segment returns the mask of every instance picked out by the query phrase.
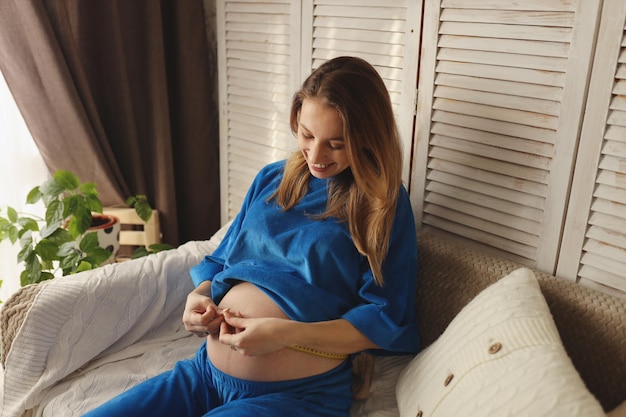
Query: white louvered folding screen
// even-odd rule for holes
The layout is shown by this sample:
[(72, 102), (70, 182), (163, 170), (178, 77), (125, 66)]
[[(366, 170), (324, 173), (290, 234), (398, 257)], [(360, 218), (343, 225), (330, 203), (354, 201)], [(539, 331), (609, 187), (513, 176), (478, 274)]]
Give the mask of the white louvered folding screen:
[(557, 257), (586, 90), (587, 79), (595, 38), (596, 19), (600, 3), (583, 0), (539, 1), (442, 0), (425, 3), (414, 166), (411, 183), (412, 198), (419, 223), (425, 228), (472, 241), (505, 253), (519, 261), (545, 271), (554, 271)]
[(328, 59), (343, 55), (357, 56), (366, 60), (374, 66), (384, 80), (391, 98), (399, 130), (404, 146), (404, 180), (408, 185), (409, 177), (416, 96), (418, 55), (420, 38), (421, 10), (421, 2), (410, 0), (391, 0), (384, 2), (377, 0), (304, 0), (303, 5), (302, 79)]
[(218, 43), (218, 67), (220, 106), (220, 167), (222, 223), (226, 222), (238, 212), (250, 183), (260, 168), (270, 162), (285, 158), (296, 146), (288, 125), (289, 103), (298, 83), (300, 38), (300, 2), (290, 0), (269, 0), (261, 2), (246, 0), (219, 0), (216, 4)]
[(258, 170), (267, 163), (287, 157), (296, 147), (296, 142), (288, 127), (288, 114), (292, 96), (303, 80), (324, 61), (339, 55), (360, 56), (374, 65), (383, 77), (390, 92), (405, 151), (404, 178), (408, 185), (412, 144), (412, 131), (415, 112), (417, 68), (421, 17), (421, 3), (410, 0), (391, 0), (382, 5), (376, 0), (272, 0), (259, 2), (248, 0), (217, 0), (218, 68), (220, 91), (220, 140), (222, 224), (233, 217), (239, 209), (247, 188)]
[(562, 252), (557, 272), (563, 276), (578, 279), (586, 285), (616, 288), (626, 294), (626, 3), (622, 0), (605, 0), (598, 38), (598, 47), (593, 68), (586, 114), (582, 131), (579, 151), (564, 235)]

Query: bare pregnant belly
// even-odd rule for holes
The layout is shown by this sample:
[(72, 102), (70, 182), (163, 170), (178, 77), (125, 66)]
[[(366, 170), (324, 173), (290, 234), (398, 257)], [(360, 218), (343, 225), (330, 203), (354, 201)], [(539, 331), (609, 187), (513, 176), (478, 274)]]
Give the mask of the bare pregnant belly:
[[(213, 365), (223, 372), (238, 378), (255, 381), (278, 381), (302, 378), (323, 373), (338, 366), (343, 361), (325, 358), (287, 348), (269, 354), (258, 356), (246, 356), (219, 342), (218, 335), (211, 335), (206, 338), (208, 355)], [(261, 290), (252, 284), (243, 282), (235, 286), (224, 296), (219, 305), (222, 308), (228, 308), (234, 313), (243, 317), (272, 317), (288, 319), (274, 301)]]

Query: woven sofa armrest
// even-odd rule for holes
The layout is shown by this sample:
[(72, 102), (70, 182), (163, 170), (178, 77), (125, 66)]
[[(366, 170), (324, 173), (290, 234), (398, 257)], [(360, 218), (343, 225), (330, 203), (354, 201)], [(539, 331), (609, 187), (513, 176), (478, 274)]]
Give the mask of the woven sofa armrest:
[(12, 295), (9, 298), (2, 306), (0, 310), (0, 333), (1, 337), (0, 344), (0, 364), (5, 368), (6, 359), (12, 345), (13, 341), (21, 326), (27, 313), (40, 290), (46, 285), (46, 281), (38, 284), (34, 284), (22, 287)]
[[(534, 271), (557, 327), (565, 348), (590, 392), (599, 400), (605, 410), (611, 410), (626, 399), (626, 300), (575, 283), (571, 281), (544, 273)], [(443, 237), (422, 233), (418, 239), (420, 261), (418, 283), (417, 306), (421, 340), (424, 347), (436, 340), (462, 308), (485, 288), (523, 265), (492, 254), (485, 253), (466, 244), (455, 242)]]

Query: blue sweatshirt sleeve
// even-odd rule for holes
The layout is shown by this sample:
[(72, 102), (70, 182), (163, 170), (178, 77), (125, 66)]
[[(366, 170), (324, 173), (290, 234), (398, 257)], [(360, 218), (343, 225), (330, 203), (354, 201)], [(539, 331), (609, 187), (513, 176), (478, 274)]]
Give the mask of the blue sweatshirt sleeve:
[(267, 180), (272, 178), (281, 168), (281, 163), (274, 163), (266, 166), (257, 174), (246, 194), (241, 209), (235, 218), (221, 242), (212, 254), (205, 256), (201, 263), (191, 268), (190, 273), (193, 282), (196, 288), (203, 282), (212, 280), (215, 275), (224, 270), (225, 260), (231, 249), (240, 231), (247, 212), (248, 208), (257, 196), (259, 191)]
[(372, 341), (384, 350), (399, 353), (417, 353), (419, 346), (419, 336), (417, 331), (415, 298), (416, 294), (418, 260), (417, 255), (417, 241), (415, 223), (408, 195), (403, 187), (399, 200), (391, 234), (388, 254), (383, 264), (384, 285), (380, 286), (375, 282), (371, 269), (367, 268), (361, 278), (361, 287), (359, 293), (361, 303), (344, 314), (343, 318), (347, 320)]
[(240, 227), (242, 219), (242, 213), (240, 212), (236, 217), (221, 242), (212, 254), (204, 257), (201, 263), (191, 268), (190, 273), (194, 286), (197, 287), (204, 281), (211, 281), (216, 274), (223, 271), (225, 263), (225, 257), (228, 252), (228, 248), (230, 247), (239, 227)]

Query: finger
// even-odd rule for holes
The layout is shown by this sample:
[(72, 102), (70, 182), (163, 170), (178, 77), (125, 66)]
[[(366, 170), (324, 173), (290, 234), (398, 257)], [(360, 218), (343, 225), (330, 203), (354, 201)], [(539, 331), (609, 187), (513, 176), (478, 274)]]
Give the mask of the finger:
[(208, 308), (207, 309), (204, 313), (202, 313), (200, 317), (200, 321), (203, 325), (207, 325), (209, 323), (215, 318), (215, 314), (212, 309)]
[(219, 333), (219, 339), (220, 343), (228, 345), (234, 345), (234, 337), (233, 328), (230, 326), (224, 321), (220, 324)]
[(221, 324), (224, 320), (223, 317), (219, 316), (221, 317), (216, 317), (212, 320), (206, 325), (206, 331), (207, 331), (211, 334), (219, 333)]
[(232, 313), (229, 309), (225, 309), (223, 312), (223, 317), (225, 322), (232, 327), (238, 329), (244, 329), (245, 327), (245, 319), (238, 316)]
[(223, 316), (221, 311), (209, 306), (205, 311), (197, 311), (197, 317), (196, 324), (203, 326), (209, 326), (213, 321), (217, 319), (221, 320)]
[(201, 315), (197, 314), (195, 315), (186, 315), (183, 318), (183, 323), (187, 331), (194, 333), (199, 333), (208, 332), (217, 328), (216, 324), (211, 325), (211, 321), (207, 321), (203, 319)]

